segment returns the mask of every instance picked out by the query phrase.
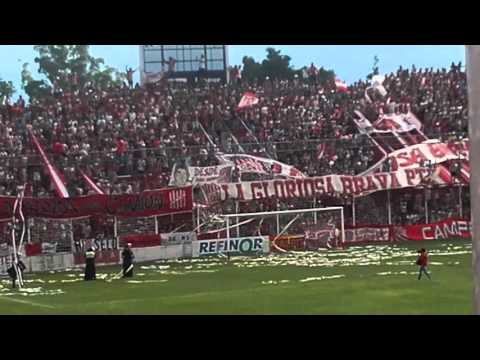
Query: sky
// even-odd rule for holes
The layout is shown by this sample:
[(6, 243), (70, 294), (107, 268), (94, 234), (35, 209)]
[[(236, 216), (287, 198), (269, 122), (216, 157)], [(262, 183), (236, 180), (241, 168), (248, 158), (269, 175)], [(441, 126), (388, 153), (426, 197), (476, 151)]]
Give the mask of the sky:
[[(372, 68), (374, 55), (378, 55), (380, 73), (387, 73), (397, 70), (399, 66), (410, 67), (413, 63), (418, 68), (431, 67), (436, 68), (449, 67), (452, 61), (465, 63), (465, 51), (464, 46), (458, 45), (229, 45), (229, 65), (240, 65), (244, 55), (253, 56), (257, 62), (264, 59), (267, 47), (273, 47), (292, 58), (291, 63), (296, 68), (306, 66), (313, 62), (316, 66), (334, 70), (338, 77), (349, 83), (365, 78)], [(37, 68), (34, 62), (35, 54), (32, 45), (0, 45), (0, 79), (12, 81), (17, 91), (15, 98), (22, 93), (20, 76), (22, 64), (26, 62), (30, 63), (30, 69), (35, 78)], [(105, 63), (120, 70), (124, 70), (126, 66), (137, 68), (139, 61), (139, 49), (137, 45), (91, 45), (91, 55), (104, 58)]]

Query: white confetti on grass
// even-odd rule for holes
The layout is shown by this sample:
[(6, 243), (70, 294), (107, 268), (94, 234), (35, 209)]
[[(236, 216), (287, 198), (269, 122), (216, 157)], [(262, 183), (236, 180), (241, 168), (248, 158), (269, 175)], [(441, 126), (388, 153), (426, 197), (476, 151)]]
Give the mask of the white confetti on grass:
[[(84, 281), (84, 279), (80, 278), (76, 278), (78, 279), (63, 279), (59, 281), (62, 283), (71, 283)], [(49, 282), (50, 284), (50, 281)]]
[(404, 271), (396, 272), (389, 271), (385, 272), (380, 272), (376, 274), (380, 276), (395, 275), (418, 275), (418, 272), (408, 272)]
[(150, 283), (164, 283), (168, 281), (169, 280), (163, 279), (161, 280), (128, 280), (127, 283), (137, 284)]
[(299, 280), (300, 282), (304, 282), (317, 281), (334, 279), (343, 278), (347, 276), (343, 274), (338, 274), (340, 275), (323, 276), (317, 277), (311, 277)]
[(261, 283), (265, 285), (275, 285), (288, 283), (291, 281), (289, 280), (270, 280), (266, 281), (262, 281)]
[[(63, 294), (66, 292), (61, 289), (45, 289), (41, 287), (35, 287), (33, 288), (25, 288), (13, 290), (14, 289), (1, 289), (0, 297), (7, 296), (24, 296), (22, 297), (31, 296), (41, 296), (56, 295)], [(9, 292), (4, 292), (7, 291)]]

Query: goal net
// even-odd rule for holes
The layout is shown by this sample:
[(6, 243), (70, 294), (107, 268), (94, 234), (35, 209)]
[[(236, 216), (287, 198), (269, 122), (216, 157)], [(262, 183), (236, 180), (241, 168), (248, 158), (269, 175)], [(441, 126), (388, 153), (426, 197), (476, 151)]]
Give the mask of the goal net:
[(264, 253), (266, 248), (259, 249), (255, 244), (255, 238), (260, 243), (269, 242), (271, 251), (284, 252), (294, 250), (302, 251), (311, 250), (317, 250), (321, 248), (333, 248), (343, 246), (345, 239), (344, 218), (343, 207), (318, 208), (248, 213), (237, 213), (212, 217), (204, 227), (204, 231), (199, 235), (199, 239), (225, 240), (223, 244), (218, 244), (221, 248), (215, 249), (215, 245), (211, 245), (210, 252), (223, 253), (243, 253), (245, 249), (237, 249), (234, 243), (247, 238), (253, 239), (253, 247), (252, 252), (263, 250)]

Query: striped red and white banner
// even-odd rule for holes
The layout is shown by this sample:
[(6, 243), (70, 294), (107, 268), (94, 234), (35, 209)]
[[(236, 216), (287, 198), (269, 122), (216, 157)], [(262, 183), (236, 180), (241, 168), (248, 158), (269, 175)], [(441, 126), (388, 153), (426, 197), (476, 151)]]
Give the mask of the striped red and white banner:
[(44, 150), (39, 142), (31, 130), (29, 128), (29, 132), (32, 138), (34, 144), (41, 157), (43, 162), (47, 169), (56, 191), (59, 197), (64, 198), (68, 198), (69, 194), (67, 189), (60, 175), (54, 166), (50, 162), (46, 155)]
[(91, 178), (82, 171), (81, 170), (81, 174), (83, 178), (87, 184), (96, 194), (100, 194), (103, 195), (104, 193), (96, 184)]
[(186, 195), (187, 196), (185, 189), (172, 189), (174, 190), (170, 190), (169, 195), (170, 207), (173, 209), (180, 209), (186, 207), (187, 203)]

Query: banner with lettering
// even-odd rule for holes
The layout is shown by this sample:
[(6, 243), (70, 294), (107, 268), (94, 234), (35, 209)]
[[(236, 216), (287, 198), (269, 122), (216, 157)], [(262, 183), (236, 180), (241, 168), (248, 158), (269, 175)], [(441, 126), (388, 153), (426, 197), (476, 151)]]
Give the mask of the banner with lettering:
[[(37, 217), (61, 219), (76, 218), (84, 217), (99, 214), (105, 214), (122, 217), (142, 217), (180, 213), (185, 212), (192, 211), (193, 205), (193, 201), (192, 186), (186, 187), (145, 191), (139, 194), (125, 195), (93, 195), (71, 198), (35, 198), (25, 197), (23, 200), (23, 212), (25, 217)], [(15, 197), (0, 197), (0, 219), (11, 218), (15, 199)]]
[(292, 178), (305, 178), (304, 174), (294, 167), (271, 159), (242, 154), (218, 154), (217, 156), (219, 160), (227, 164), (234, 163), (241, 173), (255, 173), (268, 175), (281, 176)]
[(429, 240), (443, 240), (457, 238), (467, 239), (471, 237), (471, 223), (467, 220), (456, 218), (449, 218), (435, 223), (429, 224), (407, 225), (395, 227), (395, 238), (397, 241), (402, 240), (416, 241)]
[(418, 167), (427, 162), (431, 162), (432, 165), (441, 163), (452, 160), (469, 160), (469, 140), (464, 140), (464, 141), (452, 143), (446, 143), (436, 142), (417, 144), (392, 152), (387, 156), (391, 159), (392, 169), (394, 171), (400, 169), (409, 169)]
[(311, 198), (320, 197), (324, 195), (335, 196), (353, 195), (357, 197), (384, 190), (414, 187), (425, 184), (427, 182), (442, 185), (449, 185), (437, 173), (425, 168), (417, 168), (385, 173), (379, 173), (363, 176), (330, 175), (326, 176), (286, 180), (272, 180), (236, 183), (230, 184), (210, 184), (200, 185), (210, 203), (232, 199), (242, 201), (259, 200), (273, 198), (284, 199)]
[(208, 182), (212, 182), (225, 183), (230, 182), (231, 179), (232, 165), (221, 165), (217, 166), (197, 167), (188, 167), (188, 172), (191, 178), (190, 180), (193, 185), (200, 183)]

